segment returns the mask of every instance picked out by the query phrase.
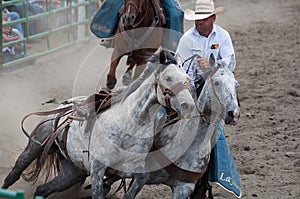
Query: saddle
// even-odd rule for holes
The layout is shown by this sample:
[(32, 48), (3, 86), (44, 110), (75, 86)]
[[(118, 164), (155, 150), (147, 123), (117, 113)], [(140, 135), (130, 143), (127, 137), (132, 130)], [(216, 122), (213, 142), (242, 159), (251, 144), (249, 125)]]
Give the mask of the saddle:
[[(99, 115), (111, 107), (112, 103), (112, 97), (117, 95), (120, 93), (108, 91), (104, 89), (103, 89), (96, 93), (91, 95), (84, 101), (78, 104), (74, 105), (73, 111), (74, 109), (74, 112), (68, 117), (72, 120), (86, 121), (87, 123), (85, 128), (84, 135), (89, 136), (90, 132), (91, 132), (96, 120), (98, 115)], [(65, 155), (66, 158), (68, 158), (66, 147), (68, 128), (69, 124), (65, 129), (63, 134), (59, 136), (57, 140), (56, 141), (59, 147), (61, 152)], [(54, 129), (58, 128), (56, 125)], [(89, 152), (87, 151), (82, 151), (85, 152)]]
[[(23, 118), (21, 126), (24, 134), (32, 141), (40, 145), (45, 145), (45, 147), (40, 160), (41, 162), (45, 161), (48, 153), (55, 142), (63, 155), (68, 158), (66, 147), (67, 137), (68, 131), (70, 124), (73, 120), (82, 121), (86, 121), (87, 123), (85, 130), (85, 134), (89, 133), (93, 126), (96, 120), (97, 116), (106, 110), (111, 107), (112, 101), (112, 97), (118, 95), (118, 92), (111, 92), (102, 89), (97, 93), (91, 95), (84, 100), (81, 99), (77, 101), (66, 101), (62, 103), (63, 107), (53, 110), (41, 112), (37, 112), (31, 113), (27, 115)], [(28, 117), (33, 115), (42, 116), (48, 116), (56, 114), (55, 116), (49, 119), (41, 121), (35, 128), (36, 129), (43, 124), (48, 121), (53, 120), (53, 130), (46, 138), (42, 143), (30, 136), (24, 128), (24, 122)]]

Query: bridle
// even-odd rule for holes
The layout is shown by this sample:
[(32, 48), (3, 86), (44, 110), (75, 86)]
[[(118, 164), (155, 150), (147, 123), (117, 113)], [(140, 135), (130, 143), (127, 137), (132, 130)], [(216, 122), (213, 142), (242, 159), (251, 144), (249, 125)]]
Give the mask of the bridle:
[[(125, 28), (127, 24), (125, 24), (125, 15), (126, 13), (125, 8), (128, 6), (134, 6), (138, 11), (138, 13), (142, 13), (139, 7), (136, 3), (131, 0), (125, 4), (123, 8), (121, 8), (122, 17), (120, 19), (119, 25), (120, 33), (122, 37), (127, 43), (131, 45), (130, 48), (134, 49), (135, 48), (139, 47), (150, 35), (158, 25), (160, 22), (165, 25), (165, 18), (163, 14), (162, 15), (162, 10), (158, 10), (157, 5), (154, 6), (155, 13), (156, 13), (150, 25), (147, 29), (145, 33), (139, 38), (134, 38), (134, 35), (132, 36), (131, 37), (125, 29)], [(150, 4), (149, 1), (151, 0), (147, 0), (146, 10), (144, 14), (140, 20), (136, 23), (132, 25), (131, 29), (134, 29), (139, 27), (140, 25), (145, 19), (148, 13), (149, 8)], [(142, 5), (143, 4), (139, 5), (142, 6)]]
[(212, 72), (211, 72), (209, 76), (210, 80), (210, 81), (212, 88), (213, 93), (216, 98), (218, 102), (221, 106), (222, 110), (222, 113), (225, 109), (225, 106), (224, 105), (221, 101), (216, 91), (214, 81), (212, 77), (220, 68), (219, 65), (215, 67), (214, 68)]
[[(212, 77), (220, 68), (218, 64), (211, 72), (209, 76), (213, 92), (213, 93), (216, 97), (218, 101), (222, 107), (223, 111), (225, 108), (223, 104), (222, 104), (220, 99), (218, 95), (217, 94), (216, 89), (215, 91), (214, 81)], [(184, 63), (190, 60), (191, 60), (186, 71), (187, 74), (193, 61), (198, 55), (194, 54), (196, 55), (193, 55), (187, 59), (181, 64), (184, 65)]]
[[(170, 101), (171, 97), (176, 96), (176, 94), (185, 89), (188, 89), (190, 92), (190, 86), (189, 88), (188, 82), (179, 82), (169, 88), (166, 87), (161, 84), (158, 84), (158, 85), (161, 90), (164, 97), (164, 100), (166, 104), (166, 108), (167, 106), (170, 110), (171, 108), (172, 110)], [(157, 85), (156, 88), (157, 90)]]
[[(132, 6), (137, 10), (137, 14), (141, 13), (141, 9), (142, 8), (139, 8), (143, 5), (143, 3), (141, 3), (140, 7), (135, 3), (135, 2), (131, 0), (129, 1), (125, 4), (125, 6), (123, 12), (123, 14), (121, 18), (121, 24), (122, 22), (123, 26), (125, 26), (128, 24), (124, 24), (125, 19), (124, 18), (127, 13), (126, 12), (125, 8)], [(147, 15), (148, 14), (149, 4), (149, 0), (147, 0), (146, 11), (145, 11), (143, 16), (142, 17), (137, 23), (132, 25), (132, 28), (135, 28), (139, 26), (143, 21)]]

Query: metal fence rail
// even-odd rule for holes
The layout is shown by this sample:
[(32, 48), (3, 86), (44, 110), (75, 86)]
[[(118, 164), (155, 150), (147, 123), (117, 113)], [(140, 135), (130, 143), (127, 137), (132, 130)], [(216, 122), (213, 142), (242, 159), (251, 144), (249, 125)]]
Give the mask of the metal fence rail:
[[(6, 2), (1, 1), (0, 5), (1, 11), (8, 6), (16, 5), (23, 6), (22, 14), (24, 15), (20, 19), (2, 23), (2, 25), (9, 25), (22, 24), (25, 38), (3, 43), (3, 37), (1, 40), (1, 48), (5, 48), (5, 47), (20, 43), (24, 46), (24, 57), (11, 61), (7, 63), (3, 63), (3, 56), (1, 50), (1, 61), (0, 59), (1, 68), (7, 67), (28, 61), (33, 60), (38, 57), (58, 50), (90, 39), (91, 35), (89, 31), (89, 24), (93, 15), (95, 10), (92, 10), (92, 4), (98, 2), (98, 0), (62, 0), (62, 6), (58, 8), (53, 8), (50, 0), (45, 0), (45, 5), (42, 12), (38, 13), (31, 13), (28, 4), (34, 4), (43, 3), (43, 1), (31, 0), (14, 0)], [(37, 32), (32, 34), (33, 29), (30, 25), (34, 24)], [(62, 24), (58, 24), (58, 19), (64, 20)], [(34, 48), (36, 43), (38, 48)], [(0, 31), (2, 32), (2, 27)], [(1, 20), (2, 22), (2, 15)]]
[[(3, 189), (0, 189), (0, 197), (2, 198), (17, 199), (23, 199), (25, 198), (24, 191), (21, 190), (15, 191)], [(33, 199), (44, 199), (44, 197), (38, 196), (37, 196)]]

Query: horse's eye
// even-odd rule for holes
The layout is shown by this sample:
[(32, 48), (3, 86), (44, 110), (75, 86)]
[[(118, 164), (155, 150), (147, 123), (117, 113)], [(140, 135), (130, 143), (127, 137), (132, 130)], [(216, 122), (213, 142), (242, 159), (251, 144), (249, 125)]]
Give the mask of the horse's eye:
[(220, 85), (219, 81), (217, 81), (213, 84), (215, 84), (215, 86), (219, 86)]
[(172, 78), (170, 77), (166, 77), (166, 81), (169, 82), (173, 81), (172, 80)]

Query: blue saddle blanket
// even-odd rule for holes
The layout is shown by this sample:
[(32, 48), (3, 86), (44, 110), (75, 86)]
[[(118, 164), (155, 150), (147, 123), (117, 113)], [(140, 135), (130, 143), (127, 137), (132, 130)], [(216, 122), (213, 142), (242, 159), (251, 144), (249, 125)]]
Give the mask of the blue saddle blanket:
[(217, 140), (211, 154), (211, 158), (209, 166), (209, 174), (208, 178), (209, 182), (213, 182), (216, 183), (226, 190), (232, 193), (237, 197), (240, 198), (242, 194), (240, 186), (240, 181), (238, 173), (235, 165), (234, 160), (229, 149), (223, 132), (223, 128), (220, 122), (219, 122), (216, 129), (217, 133)]
[(123, 0), (105, 0), (102, 5), (93, 18), (91, 23), (90, 25), (90, 29), (93, 34), (99, 38), (108, 38), (114, 35), (115, 35), (118, 26), (119, 16), (119, 11), (123, 3)]

